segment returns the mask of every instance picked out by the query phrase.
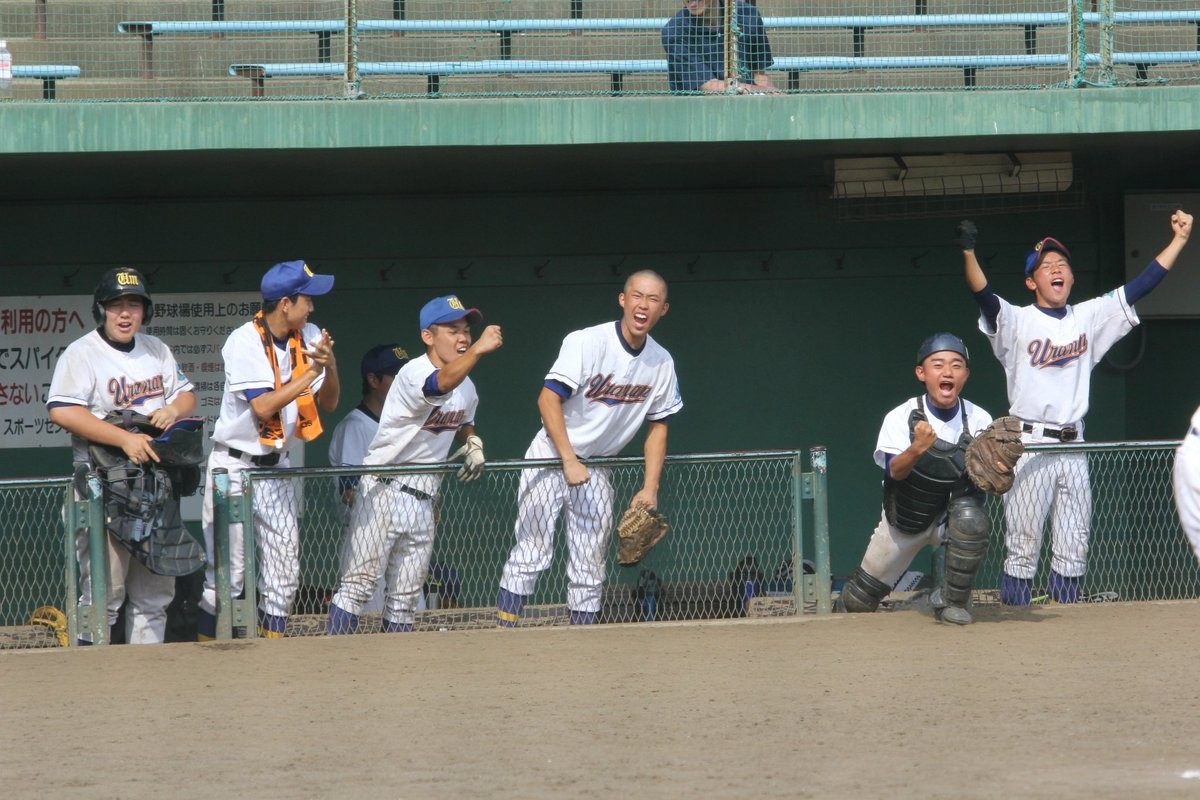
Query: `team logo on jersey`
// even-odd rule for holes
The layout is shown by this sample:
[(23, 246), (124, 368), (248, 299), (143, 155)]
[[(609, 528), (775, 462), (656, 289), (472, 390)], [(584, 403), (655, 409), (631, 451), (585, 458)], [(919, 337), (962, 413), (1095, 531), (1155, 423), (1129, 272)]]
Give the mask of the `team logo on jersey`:
[(602, 403), (609, 406), (643, 403), (648, 399), (652, 391), (652, 386), (647, 384), (621, 384), (613, 382), (613, 374), (604, 375), (595, 375), (588, 382), (584, 397), (589, 400)]
[(434, 433), (439, 433), (449, 431), (456, 431), (465, 423), (466, 409), (461, 409), (446, 411), (435, 408), (423, 424), (421, 429)]
[(1087, 334), (1083, 332), (1077, 340), (1064, 345), (1056, 345), (1048, 338), (1034, 341), (1029, 344), (1027, 351), (1030, 357), (1030, 365), (1035, 368), (1062, 368), (1074, 363), (1085, 355), (1089, 348)]
[(156, 375), (150, 379), (137, 381), (130, 381), (123, 377), (109, 379), (107, 388), (114, 405), (118, 408), (122, 408), (141, 404), (148, 398), (165, 396), (162, 375)]

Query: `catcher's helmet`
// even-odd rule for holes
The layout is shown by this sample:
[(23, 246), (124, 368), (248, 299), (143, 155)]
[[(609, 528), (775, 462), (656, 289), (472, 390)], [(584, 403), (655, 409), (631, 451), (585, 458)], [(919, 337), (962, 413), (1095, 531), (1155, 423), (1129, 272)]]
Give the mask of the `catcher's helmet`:
[(105, 316), (105, 304), (123, 295), (136, 295), (143, 299), (144, 310), (143, 324), (148, 323), (152, 320), (154, 311), (152, 299), (146, 288), (145, 278), (138, 270), (131, 268), (114, 268), (104, 274), (94, 291), (93, 316), (97, 323), (103, 323)]
[(958, 353), (965, 359), (968, 367), (970, 363), (970, 357), (966, 346), (960, 338), (948, 332), (939, 332), (926, 339), (919, 347), (916, 358), (916, 365), (920, 366), (929, 355), (941, 351), (950, 351)]

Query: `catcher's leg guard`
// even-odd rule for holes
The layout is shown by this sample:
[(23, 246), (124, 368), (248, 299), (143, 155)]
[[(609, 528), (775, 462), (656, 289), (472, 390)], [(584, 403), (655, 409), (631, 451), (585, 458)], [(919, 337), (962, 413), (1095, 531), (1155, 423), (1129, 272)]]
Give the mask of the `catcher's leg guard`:
[(287, 618), (283, 616), (270, 615), (259, 609), (257, 613), (258, 625), (258, 635), (263, 638), (283, 638), (286, 625)]
[(572, 611), (569, 612), (570, 625), (585, 625), (596, 624), (598, 615), (598, 612)]
[(514, 593), (501, 587), (498, 592), (497, 609), (497, 625), (503, 627), (514, 627), (518, 625), (523, 604), (525, 600), (525, 596)]
[(1002, 577), (1000, 589), (1000, 600), (1002, 604), (1018, 606), (1029, 605), (1032, 598), (1032, 579), (1023, 579), (1014, 577), (1004, 573)]
[(331, 603), (327, 623), (327, 634), (332, 635), (351, 634), (357, 631), (359, 616), (346, 611), (335, 604)]
[(982, 495), (970, 495), (952, 499), (949, 504), (948, 538), (945, 563), (945, 599), (949, 606), (967, 607), (976, 575), (986, 553), (990, 526)]
[(1050, 574), (1049, 585), (1049, 596), (1058, 603), (1078, 603), (1080, 578), (1063, 576), (1052, 570)]
[(890, 593), (891, 587), (867, 573), (860, 566), (847, 580), (843, 587), (838, 600), (836, 610), (848, 612), (872, 612), (876, 611), (882, 599)]

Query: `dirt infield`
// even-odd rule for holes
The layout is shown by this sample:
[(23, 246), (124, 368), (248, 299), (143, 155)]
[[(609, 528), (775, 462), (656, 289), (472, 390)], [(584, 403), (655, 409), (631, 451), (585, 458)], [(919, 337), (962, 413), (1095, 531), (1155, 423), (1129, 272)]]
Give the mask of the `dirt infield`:
[(1200, 644), (1200, 601), (979, 609), (980, 622), (964, 629), (939, 624), (917, 611), (796, 619), (450, 632), (0, 653), (0, 782), (8, 798), (430, 798), (957, 797), (1200, 797), (1200, 694), (1195, 677)]

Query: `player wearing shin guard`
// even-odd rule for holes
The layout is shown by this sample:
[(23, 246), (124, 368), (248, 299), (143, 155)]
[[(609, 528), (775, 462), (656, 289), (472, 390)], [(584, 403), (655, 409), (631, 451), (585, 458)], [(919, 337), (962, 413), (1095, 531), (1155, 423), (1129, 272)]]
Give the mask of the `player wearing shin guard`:
[[(1140, 323), (1133, 305), (1153, 290), (1172, 267), (1189, 239), (1193, 217), (1178, 209), (1169, 218), (1173, 238), (1141, 274), (1116, 290), (1074, 305), (1068, 302), (1075, 281), (1069, 249), (1055, 238), (1043, 238), (1026, 257), (1024, 285), (1033, 295), (1033, 304), (1017, 308), (995, 294), (974, 254), (978, 231), (971, 221), (960, 222), (957, 240), (963, 251), (965, 278), (981, 310), (979, 325), (1005, 371), (1010, 414), (1021, 419), (1025, 444), (1069, 443), (1084, 440), (1084, 417), (1089, 409), (1091, 372), (1112, 346)], [(1006, 549), (1000, 593), (1002, 603), (1020, 606), (1029, 602), (1047, 518), (1051, 520), (1052, 552), (1049, 595), (1058, 602), (1076, 602), (1087, 566), (1091, 516), (1091, 489), (1086, 453), (1049, 452), (1027, 453), (1017, 465), (1013, 488), (1005, 497)]]
[[(454, 294), (431, 299), (420, 311), (420, 334), (427, 352), (405, 363), (393, 379), (380, 412), (378, 428), (362, 461), (365, 466), (435, 464), (464, 454), (464, 463), (457, 476), (461, 480), (474, 480), (482, 474), (485, 461), (482, 442), (474, 426), (479, 397), (468, 375), (483, 356), (502, 347), (502, 332), (498, 325), (488, 325), (474, 342), (470, 325), (483, 319), (478, 309), (467, 308)], [(352, 511), (339, 586), (331, 602), (327, 631), (333, 635), (356, 632), (360, 616), (382, 576), (385, 582), (383, 632), (411, 632), (419, 597), (428, 572), (434, 541), (437, 497), (441, 482), (441, 474), (405, 474), (388, 476), (365, 475), (360, 479)], [(456, 441), (462, 445), (454, 455), (449, 451)]]
[(973, 435), (993, 422), (989, 413), (960, 396), (969, 374), (969, 353), (959, 337), (946, 333), (938, 333), (924, 341), (917, 352), (915, 375), (926, 388), (925, 395), (910, 399), (886, 414), (877, 442), (875, 461), (884, 471), (884, 498), (882, 514), (861, 563), (844, 585), (836, 609), (851, 612), (874, 612), (924, 545), (947, 546), (946, 586), (940, 587), (944, 605), (938, 609), (939, 620), (965, 625), (973, 621), (967, 607), (976, 572), (986, 552), (988, 529), (983, 493), (966, 476), (965, 453)]
[(516, 542), (503, 569), (498, 596), (497, 624), (508, 628), (517, 625), (525, 599), (533, 593), (539, 575), (551, 564), (557, 518), (564, 513), (569, 561), (567, 599), (571, 624), (589, 624), (597, 621), (606, 571), (607, 552), (613, 525), (613, 492), (607, 469), (585, 466), (586, 458), (616, 455), (647, 421), (648, 427), (644, 449), (644, 484), (629, 504), (657, 508), (660, 478), (666, 455), (668, 419), (683, 408), (672, 356), (648, 334), (668, 310), (666, 282), (654, 271), (644, 270), (630, 275), (617, 299), (623, 310), (622, 319), (573, 332), (564, 339), (558, 357), (547, 375), (537, 403), (544, 424), (526, 452), (526, 459), (562, 458), (562, 468), (523, 470), (519, 485)]
[[(329, 332), (307, 321), (315, 306), (312, 297), (326, 294), (333, 288), (334, 276), (313, 273), (303, 260), (274, 264), (261, 280), (262, 308), (254, 318), (231, 332), (221, 350), (225, 371), (225, 386), (208, 463), (208, 485), (201, 513), (208, 553), (214, 553), (212, 472), (219, 467), (228, 471), (231, 496), (243, 493), (242, 472), (247, 469), (290, 467), (289, 450), (295, 440), (311, 441), (323, 432), (318, 411), (334, 411), (340, 397), (340, 385), (333, 349), (334, 341)], [(246, 591), (259, 593), (258, 632), (266, 638), (282, 637), (300, 579), (298, 496), (293, 481), (285, 479), (255, 481), (253, 499), (255, 543), (261, 554), (258, 587), (244, 587), (243, 523), (230, 523), (231, 592), (235, 597)], [(200, 640), (215, 638), (217, 604), (215, 559), (210, 558), (198, 616), (198, 632)]]

